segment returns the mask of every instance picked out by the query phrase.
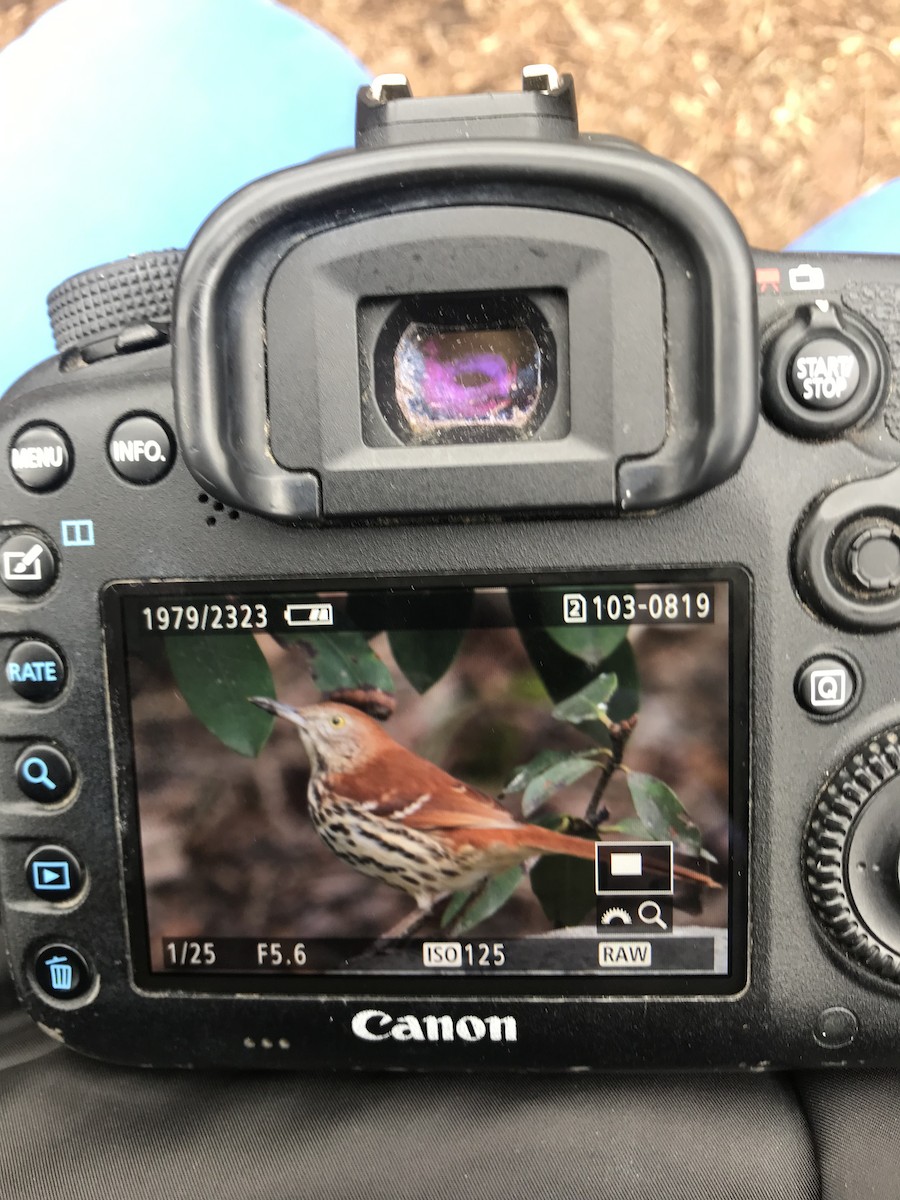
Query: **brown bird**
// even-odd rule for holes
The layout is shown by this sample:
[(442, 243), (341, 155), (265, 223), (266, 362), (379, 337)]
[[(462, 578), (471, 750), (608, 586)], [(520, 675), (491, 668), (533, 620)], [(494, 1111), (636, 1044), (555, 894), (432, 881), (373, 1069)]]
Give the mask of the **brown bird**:
[[(595, 842), (518, 821), (494, 799), (464, 783), (394, 741), (376, 720), (351, 707), (329, 701), (296, 709), (265, 697), (250, 697), (251, 703), (294, 724), (310, 762), (311, 772), (307, 798), (312, 821), (321, 838), (337, 856), (361, 872), (409, 893), (418, 909), (387, 935), (391, 938), (405, 936), (443, 899), (455, 891), (471, 888), (517, 864), (547, 852), (594, 860)], [(708, 884), (710, 879), (677, 867), (676, 872)]]

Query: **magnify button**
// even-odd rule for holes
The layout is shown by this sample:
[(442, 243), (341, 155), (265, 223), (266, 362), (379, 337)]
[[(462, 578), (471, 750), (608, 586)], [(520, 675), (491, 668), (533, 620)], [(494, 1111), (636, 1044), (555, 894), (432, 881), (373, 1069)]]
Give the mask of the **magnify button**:
[(638, 907), (638, 916), (642, 923), (649, 925), (657, 925), (665, 931), (668, 931), (669, 926), (662, 918), (662, 911), (660, 906), (656, 901), (650, 900), (646, 900)]
[(74, 780), (74, 772), (68, 758), (53, 745), (37, 744), (29, 747), (20, 754), (15, 766), (16, 781), (21, 792), (29, 798), (42, 803), (52, 804), (61, 803), (71, 791)]

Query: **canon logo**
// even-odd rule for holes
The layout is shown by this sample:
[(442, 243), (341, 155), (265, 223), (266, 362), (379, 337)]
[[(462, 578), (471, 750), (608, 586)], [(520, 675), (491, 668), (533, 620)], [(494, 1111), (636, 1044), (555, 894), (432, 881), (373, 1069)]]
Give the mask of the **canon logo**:
[(465, 1015), (457, 1018), (447, 1015), (418, 1017), (407, 1014), (395, 1018), (380, 1010), (362, 1010), (354, 1015), (350, 1026), (354, 1035), (365, 1041), (382, 1041), (387, 1040), (423, 1042), (451, 1042), (457, 1040), (468, 1043), (478, 1042), (486, 1038), (493, 1042), (515, 1042), (517, 1038), (517, 1024), (513, 1016), (491, 1016), (483, 1018), (473, 1015)]

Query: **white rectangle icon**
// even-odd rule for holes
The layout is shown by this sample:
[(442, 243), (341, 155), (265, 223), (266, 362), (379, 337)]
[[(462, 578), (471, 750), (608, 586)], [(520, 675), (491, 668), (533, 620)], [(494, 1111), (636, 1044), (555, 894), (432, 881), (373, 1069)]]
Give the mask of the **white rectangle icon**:
[(444, 941), (423, 942), (422, 949), (423, 966), (437, 968), (461, 968), (463, 964), (462, 944), (458, 942)]
[(284, 622), (291, 627), (301, 627), (332, 626), (334, 622), (334, 612), (332, 603), (287, 604), (284, 610)]
[(610, 875), (614, 877), (640, 877), (643, 872), (643, 861), (642, 854), (637, 852), (623, 852), (613, 851), (610, 855)]
[(598, 964), (600, 968), (617, 970), (646, 969), (652, 966), (652, 942), (628, 939), (619, 941), (605, 940), (598, 944)]

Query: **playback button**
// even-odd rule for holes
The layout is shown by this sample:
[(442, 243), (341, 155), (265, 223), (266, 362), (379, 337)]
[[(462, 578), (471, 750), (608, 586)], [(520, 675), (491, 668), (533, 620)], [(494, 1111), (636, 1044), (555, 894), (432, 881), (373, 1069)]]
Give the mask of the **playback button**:
[(83, 869), (78, 859), (67, 849), (54, 845), (45, 845), (30, 853), (25, 865), (26, 881), (31, 891), (39, 898), (53, 902), (63, 902), (70, 899), (81, 891), (84, 879)]

